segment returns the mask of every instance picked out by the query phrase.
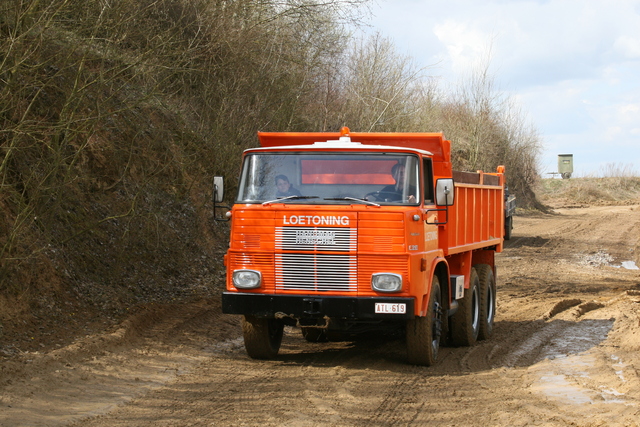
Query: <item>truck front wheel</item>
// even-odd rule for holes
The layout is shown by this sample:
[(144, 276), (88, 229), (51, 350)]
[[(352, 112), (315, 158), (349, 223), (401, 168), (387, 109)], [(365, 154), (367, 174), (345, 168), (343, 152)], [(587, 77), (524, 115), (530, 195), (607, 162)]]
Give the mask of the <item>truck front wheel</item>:
[(478, 275), (475, 268), (471, 268), (470, 281), (470, 285), (469, 289), (465, 289), (464, 297), (459, 302), (459, 309), (451, 318), (452, 341), (455, 346), (471, 346), (475, 344), (479, 335), (480, 325), (480, 284)]
[(256, 359), (272, 359), (277, 355), (282, 341), (284, 325), (280, 320), (272, 318), (259, 318), (254, 316), (244, 315), (242, 325), (245, 349), (250, 357)]
[(437, 276), (433, 276), (431, 291), (427, 312), (425, 317), (415, 317), (407, 322), (406, 329), (406, 335), (408, 359), (409, 363), (418, 365), (431, 366), (436, 362), (439, 350), (442, 332), (442, 319), (441, 290)]

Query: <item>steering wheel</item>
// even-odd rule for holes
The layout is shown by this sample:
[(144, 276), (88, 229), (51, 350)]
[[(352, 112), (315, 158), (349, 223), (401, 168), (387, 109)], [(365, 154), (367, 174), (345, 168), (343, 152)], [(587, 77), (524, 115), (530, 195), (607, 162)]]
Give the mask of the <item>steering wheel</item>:
[(364, 196), (364, 200), (370, 200), (370, 197), (372, 197), (374, 201), (397, 201), (401, 200), (401, 196), (394, 192), (384, 191), (376, 191), (368, 193)]

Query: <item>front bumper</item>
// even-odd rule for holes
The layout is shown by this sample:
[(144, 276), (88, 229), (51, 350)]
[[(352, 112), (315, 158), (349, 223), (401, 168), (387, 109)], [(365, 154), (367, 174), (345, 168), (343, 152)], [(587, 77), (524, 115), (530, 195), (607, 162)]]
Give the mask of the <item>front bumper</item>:
[[(359, 320), (406, 320), (414, 317), (414, 299), (398, 297), (353, 297), (284, 295), (222, 292), (222, 311), (226, 314), (238, 314), (251, 315), (259, 317), (269, 317), (284, 316), (299, 319), (317, 319), (326, 317)], [(406, 304), (406, 311), (402, 313), (375, 313), (375, 303), (398, 304)]]

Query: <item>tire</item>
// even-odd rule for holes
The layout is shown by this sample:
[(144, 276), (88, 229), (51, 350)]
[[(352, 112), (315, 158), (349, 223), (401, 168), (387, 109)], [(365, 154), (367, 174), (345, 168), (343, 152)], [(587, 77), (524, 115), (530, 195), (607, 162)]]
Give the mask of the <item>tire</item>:
[(505, 228), (504, 239), (506, 240), (510, 240), (512, 235), (513, 223), (513, 218), (512, 216), (509, 216), (505, 217)]
[(441, 290), (437, 276), (434, 276), (432, 281), (431, 292), (429, 299), (427, 313), (425, 317), (415, 317), (407, 322), (406, 329), (406, 334), (408, 361), (410, 364), (430, 366), (436, 363), (438, 356), (442, 332), (443, 320), (442, 299)]
[(471, 268), (470, 285), (469, 289), (465, 289), (464, 297), (459, 302), (459, 306), (458, 310), (451, 318), (452, 326), (451, 324), (452, 343), (456, 346), (471, 346), (475, 344), (478, 338), (480, 326), (480, 289), (479, 278), (475, 268)]
[(284, 325), (280, 320), (271, 318), (259, 318), (252, 316), (244, 316), (242, 323), (245, 349), (250, 357), (254, 359), (274, 359), (277, 355), (282, 341)]
[(301, 327), (302, 334), (306, 341), (311, 342), (318, 343), (323, 342), (327, 342), (329, 341), (326, 329), (322, 328), (308, 327)]
[(480, 290), (480, 321), (478, 337), (479, 340), (485, 340), (490, 338), (493, 334), (495, 314), (496, 312), (496, 285), (493, 270), (490, 265), (480, 264), (475, 266), (479, 278)]

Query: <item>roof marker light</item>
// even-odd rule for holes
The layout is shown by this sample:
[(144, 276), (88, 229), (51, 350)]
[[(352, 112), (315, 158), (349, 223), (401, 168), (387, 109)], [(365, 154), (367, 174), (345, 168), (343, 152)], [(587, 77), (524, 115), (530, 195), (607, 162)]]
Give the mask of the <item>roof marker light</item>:
[(342, 127), (340, 131), (340, 136), (339, 141), (342, 142), (350, 143), (351, 141), (349, 134), (350, 134), (350, 130), (349, 128), (345, 126), (346, 127)]

